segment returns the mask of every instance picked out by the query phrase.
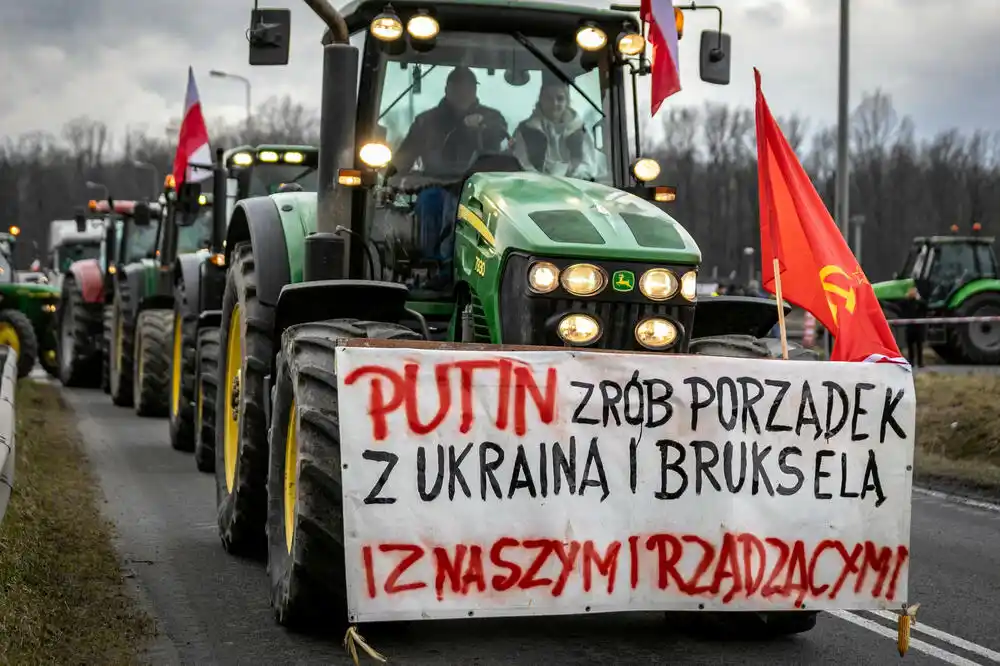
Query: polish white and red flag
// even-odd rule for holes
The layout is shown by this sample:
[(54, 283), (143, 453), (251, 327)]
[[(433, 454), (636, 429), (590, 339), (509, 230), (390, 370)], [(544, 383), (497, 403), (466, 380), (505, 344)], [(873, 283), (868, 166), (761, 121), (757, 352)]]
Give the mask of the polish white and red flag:
[(671, 0), (641, 0), (640, 19), (649, 24), (648, 40), (652, 48), (651, 77), (651, 115), (655, 115), (666, 98), (680, 91), (678, 36), (674, 9)]
[(173, 174), (177, 188), (185, 181), (197, 182), (212, 176), (212, 169), (191, 165), (193, 164), (212, 165), (212, 158), (208, 134), (202, 111), (201, 104), (193, 72), (193, 68), (189, 66), (188, 79), (184, 112), (174, 161)]

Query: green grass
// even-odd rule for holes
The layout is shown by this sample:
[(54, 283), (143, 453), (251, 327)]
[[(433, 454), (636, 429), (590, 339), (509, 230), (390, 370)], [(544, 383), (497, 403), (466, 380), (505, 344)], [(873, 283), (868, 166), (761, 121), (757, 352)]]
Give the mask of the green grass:
[(71, 409), (63, 403), (57, 387), (21, 379), (16, 395), (16, 469), (14, 489), (6, 517), (0, 527), (0, 664), (92, 664), (111, 665), (135, 663), (143, 642), (154, 633), (153, 622), (124, 591), (122, 571), (112, 544), (112, 529), (99, 513), (100, 492), (79, 445), (80, 439)]

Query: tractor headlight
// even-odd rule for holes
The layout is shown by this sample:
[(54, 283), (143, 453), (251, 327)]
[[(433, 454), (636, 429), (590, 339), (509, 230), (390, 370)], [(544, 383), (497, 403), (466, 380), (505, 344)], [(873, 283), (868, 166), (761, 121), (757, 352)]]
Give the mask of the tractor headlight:
[(249, 153), (245, 152), (241, 152), (233, 155), (232, 160), (233, 164), (237, 166), (244, 167), (251, 165), (253, 162), (253, 156)]
[(557, 332), (560, 338), (569, 344), (584, 345), (592, 342), (599, 338), (601, 332), (600, 325), (596, 319), (589, 314), (568, 314), (561, 319), (558, 325)]
[(403, 25), (399, 18), (394, 13), (386, 12), (375, 17), (370, 25), (370, 30), (371, 34), (381, 41), (389, 42), (397, 39), (403, 34)]
[(589, 264), (578, 264), (565, 269), (560, 278), (563, 289), (577, 296), (591, 296), (601, 292), (607, 281), (603, 272), (600, 268)]
[(683, 298), (689, 301), (695, 301), (697, 294), (697, 273), (694, 271), (688, 271), (681, 277), (680, 284), (680, 292)]
[(362, 146), (359, 152), (359, 156), (362, 162), (368, 166), (376, 169), (384, 167), (389, 164), (392, 158), (392, 154), (391, 150), (387, 145), (373, 141)]
[(49, 313), (54, 313), (56, 310), (56, 305), (52, 304), (46, 304), (42, 306), (43, 311)]
[(587, 24), (580, 28), (576, 34), (576, 40), (578, 45), (583, 49), (587, 51), (595, 51), (604, 47), (607, 42), (607, 36), (605, 32), (595, 25)]
[(300, 164), (304, 161), (304, 157), (303, 153), (296, 151), (291, 151), (284, 153), (283, 160), (287, 163), (296, 164)]
[(635, 336), (638, 343), (649, 349), (658, 350), (667, 348), (674, 344), (678, 336), (677, 328), (671, 321), (661, 318), (649, 318), (640, 322), (635, 329)]
[(678, 289), (678, 281), (675, 275), (667, 269), (655, 268), (647, 271), (641, 278), (639, 282), (640, 291), (648, 298), (652, 300), (659, 301), (666, 300), (674, 296)]
[(276, 152), (267, 150), (269, 151), (261, 151), (258, 155), (258, 159), (263, 162), (269, 163), (273, 163), (278, 161), (278, 155)]
[(659, 176), (661, 169), (657, 161), (651, 158), (640, 158), (632, 165), (632, 172), (636, 179), (642, 182), (648, 182), (653, 180)]
[(625, 33), (620, 36), (617, 43), (618, 51), (625, 56), (635, 56), (639, 54), (644, 50), (646, 42), (643, 36), (637, 33)]
[(411, 18), (407, 24), (407, 31), (414, 39), (425, 40), (434, 38), (439, 33), (439, 26), (438, 21), (431, 16), (425, 13), (418, 13)]
[(532, 265), (529, 270), (528, 277), (529, 288), (536, 293), (544, 294), (553, 291), (559, 285), (559, 270), (554, 264), (547, 262), (539, 262)]

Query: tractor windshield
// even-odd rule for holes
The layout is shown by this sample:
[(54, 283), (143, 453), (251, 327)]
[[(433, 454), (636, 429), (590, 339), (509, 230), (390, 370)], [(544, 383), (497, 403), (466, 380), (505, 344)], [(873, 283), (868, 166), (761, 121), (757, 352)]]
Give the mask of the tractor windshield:
[(390, 55), (380, 77), (378, 124), (394, 154), (392, 164), (399, 176), (418, 175), (422, 178), (454, 182), (462, 177), (476, 153), (505, 153), (516, 158), (524, 170), (613, 184), (610, 160), (607, 149), (611, 129), (609, 83), (611, 65), (608, 58), (566, 49), (555, 38), (472, 32), (441, 32), (433, 50), (425, 55), (408, 49), (398, 56)]
[(123, 253), (122, 263), (127, 264), (137, 262), (144, 258), (151, 257), (156, 246), (157, 241), (158, 225), (154, 223), (147, 226), (138, 226), (130, 221), (126, 241), (126, 246)]
[(66, 273), (74, 262), (86, 259), (100, 259), (101, 255), (101, 247), (100, 242), (96, 241), (92, 243), (75, 243), (62, 246), (57, 250), (58, 262), (57, 266), (60, 273)]
[(190, 225), (179, 227), (177, 243), (177, 254), (183, 254), (195, 252), (210, 247), (211, 241), (213, 219), (211, 206), (206, 205), (201, 207)]

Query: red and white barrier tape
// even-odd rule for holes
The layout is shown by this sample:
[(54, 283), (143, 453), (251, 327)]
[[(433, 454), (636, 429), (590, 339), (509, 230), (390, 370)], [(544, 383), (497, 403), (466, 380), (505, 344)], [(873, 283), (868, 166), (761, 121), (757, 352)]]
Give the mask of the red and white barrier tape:
[(887, 320), (890, 325), (923, 324), (927, 325), (936, 324), (956, 324), (977, 323), (1000, 322), (1000, 316), (983, 316), (981, 317), (951, 317), (929, 318), (889, 319)]

